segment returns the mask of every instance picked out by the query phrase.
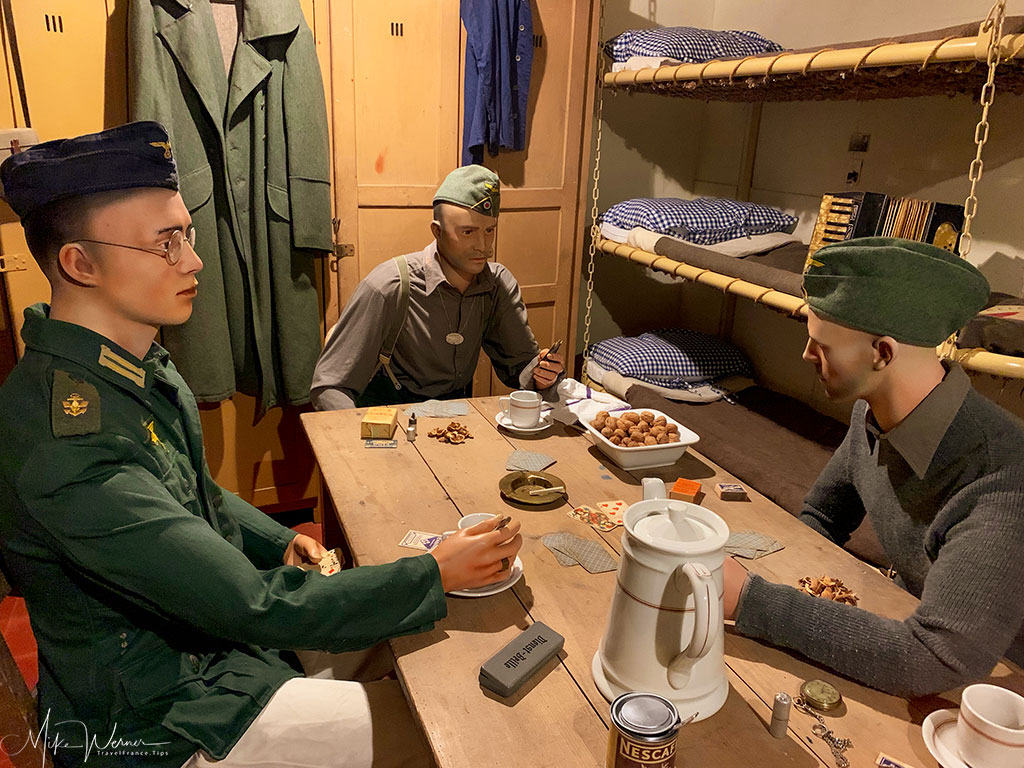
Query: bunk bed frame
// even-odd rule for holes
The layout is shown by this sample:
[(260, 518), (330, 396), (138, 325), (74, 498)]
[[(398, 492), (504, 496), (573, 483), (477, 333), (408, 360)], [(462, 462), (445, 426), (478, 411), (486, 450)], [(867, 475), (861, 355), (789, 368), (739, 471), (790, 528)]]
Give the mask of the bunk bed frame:
[[(972, 188), (965, 204), (965, 226), (961, 241), (961, 256), (966, 256), (971, 244), (970, 225), (978, 205), (974, 190), (982, 172), (981, 154), (988, 134), (988, 111), (995, 89), (1024, 94), (1024, 18), (1005, 19), (1005, 0), (998, 0), (976, 36), (938, 36), (933, 40), (908, 42), (882, 41), (854, 47), (793, 51), (728, 60), (605, 73), (602, 79), (605, 88), (632, 91), (645, 91), (707, 100), (758, 102), (778, 100), (861, 99), (981, 92), (982, 117), (975, 135), (977, 154), (969, 173)], [(806, 320), (807, 303), (800, 297), (603, 238), (597, 220), (597, 202), (600, 173), (600, 115), (603, 89), (598, 89), (592, 222), (584, 334), (584, 357), (589, 355), (589, 328), (594, 258), (597, 251), (633, 261), (684, 280), (711, 286), (731, 295), (744, 297), (799, 320)], [(975, 349), (961, 349), (951, 340), (941, 347), (941, 354), (960, 363), (968, 371), (1024, 380), (1024, 358)], [(1003, 35), (1004, 24), (1014, 31)]]

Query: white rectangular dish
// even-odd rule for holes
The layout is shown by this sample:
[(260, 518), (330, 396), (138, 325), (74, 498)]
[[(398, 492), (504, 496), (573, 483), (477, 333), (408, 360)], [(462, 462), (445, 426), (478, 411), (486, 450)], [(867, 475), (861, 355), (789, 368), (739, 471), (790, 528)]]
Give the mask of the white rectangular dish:
[(663, 412), (648, 408), (630, 409), (634, 412), (648, 411), (658, 416), (664, 416), (668, 424), (676, 424), (680, 437), (680, 442), (647, 446), (625, 448), (614, 444), (604, 436), (587, 421), (582, 422), (592, 443), (622, 469), (628, 470), (647, 469), (672, 465), (683, 455), (689, 446), (698, 442), (700, 438), (697, 434)]

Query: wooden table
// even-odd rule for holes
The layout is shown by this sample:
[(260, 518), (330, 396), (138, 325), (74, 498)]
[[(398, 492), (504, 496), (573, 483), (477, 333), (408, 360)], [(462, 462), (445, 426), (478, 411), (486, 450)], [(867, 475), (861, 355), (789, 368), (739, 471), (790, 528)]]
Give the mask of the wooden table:
[[(755, 529), (780, 539), (786, 549), (756, 561), (740, 562), (772, 581), (795, 584), (802, 575), (837, 575), (861, 597), (861, 608), (898, 619), (912, 613), (917, 600), (870, 567), (821, 537), (751, 488), (749, 502), (722, 502), (711, 491), (713, 484), (736, 479), (691, 449), (672, 467), (626, 473), (612, 464), (577, 431), (558, 424), (535, 436), (518, 437), (496, 428), (497, 398), (471, 399), (469, 415), (455, 419), (468, 426), (475, 439), (454, 447), (426, 437), (427, 430), (449, 420), (420, 419), (418, 440), (409, 444), (399, 427), (397, 449), (366, 449), (358, 438), (362, 410), (303, 414), (302, 419), (357, 565), (385, 563), (414, 553), (397, 545), (408, 529), (436, 532), (454, 529), (460, 516), (481, 511), (512, 514), (522, 523), (524, 576), (513, 589), (483, 599), (448, 598), (448, 616), (431, 632), (392, 640), (399, 676), (441, 767), (604, 766), (610, 708), (592, 681), (591, 662), (602, 636), (614, 588), (615, 572), (593, 575), (578, 567), (561, 567), (539, 539), (548, 532), (564, 531), (603, 542), (617, 560), (621, 550), (621, 527), (603, 535), (565, 515), (572, 506), (613, 499), (640, 501), (642, 476), (655, 476), (672, 482), (679, 476), (700, 480), (708, 492), (701, 503), (725, 519), (732, 530)], [(682, 729), (677, 747), (679, 766), (835, 766), (829, 748), (810, 732), (815, 721), (793, 708), (788, 739), (773, 739), (766, 730), (774, 695), (781, 690), (795, 695), (802, 680), (820, 678), (835, 684), (845, 698), (843, 709), (826, 720), (838, 736), (851, 738), (854, 745), (846, 753), (852, 767), (873, 766), (880, 751), (918, 768), (937, 766), (923, 743), (920, 724), (931, 710), (958, 705), (959, 693), (908, 701), (864, 687), (784, 651), (736, 634), (728, 627), (725, 648), (730, 691), (726, 704), (715, 716)], [(564, 652), (509, 700), (481, 688), (477, 677), (480, 665), (531, 623), (539, 619), (566, 637)], [(512, 510), (498, 495), (508, 453), (517, 448), (537, 450), (558, 459), (548, 470), (565, 480), (569, 503), (553, 509)], [(1024, 674), (1007, 663), (993, 671), (993, 682), (1024, 692)]]

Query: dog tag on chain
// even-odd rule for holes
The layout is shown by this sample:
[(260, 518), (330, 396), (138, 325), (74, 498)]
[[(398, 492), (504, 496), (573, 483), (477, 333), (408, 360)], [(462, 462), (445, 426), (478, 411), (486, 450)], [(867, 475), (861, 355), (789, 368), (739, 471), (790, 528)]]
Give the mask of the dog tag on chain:
[(447, 343), (453, 346), (458, 346), (464, 342), (464, 338), (462, 334), (457, 332), (453, 332), (446, 335), (445, 340)]

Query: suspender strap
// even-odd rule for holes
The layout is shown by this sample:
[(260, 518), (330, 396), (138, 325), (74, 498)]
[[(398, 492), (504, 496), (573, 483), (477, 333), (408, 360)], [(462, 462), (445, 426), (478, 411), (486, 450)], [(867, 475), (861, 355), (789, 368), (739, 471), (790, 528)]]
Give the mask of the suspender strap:
[(396, 390), (402, 389), (390, 366), (393, 352), (406, 320), (410, 299), (410, 280), (408, 264), (405, 256), (398, 256), (393, 259), (397, 266), (400, 279), (400, 291), (397, 312), (392, 318), (387, 335), (378, 356), (379, 362), (375, 373), (383, 368)]

